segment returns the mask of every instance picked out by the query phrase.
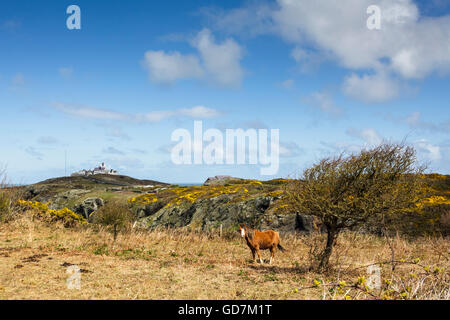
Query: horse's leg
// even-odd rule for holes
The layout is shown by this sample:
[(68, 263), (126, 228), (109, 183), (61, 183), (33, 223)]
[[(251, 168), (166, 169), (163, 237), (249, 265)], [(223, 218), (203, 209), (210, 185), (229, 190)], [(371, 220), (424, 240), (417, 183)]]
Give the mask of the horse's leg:
[(273, 264), (272, 263), (274, 259), (275, 248), (273, 245), (270, 249), (271, 255), (270, 259), (269, 264)]
[(258, 256), (261, 264), (265, 263), (264, 262), (262, 258), (261, 253), (258, 247), (257, 252)]
[(254, 264), (256, 261), (256, 253), (254, 249), (251, 249), (252, 255), (252, 259)]

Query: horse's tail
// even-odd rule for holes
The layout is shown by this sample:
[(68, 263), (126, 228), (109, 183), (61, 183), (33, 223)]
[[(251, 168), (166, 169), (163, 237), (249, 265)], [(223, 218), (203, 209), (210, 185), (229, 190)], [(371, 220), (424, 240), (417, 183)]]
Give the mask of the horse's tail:
[(284, 252), (288, 251), (283, 247), (280, 245), (282, 244), (278, 244), (277, 246), (280, 251)]

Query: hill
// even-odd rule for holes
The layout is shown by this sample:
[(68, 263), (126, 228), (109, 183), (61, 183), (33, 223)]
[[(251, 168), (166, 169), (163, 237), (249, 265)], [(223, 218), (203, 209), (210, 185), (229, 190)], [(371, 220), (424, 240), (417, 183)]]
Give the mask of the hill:
[[(166, 183), (152, 180), (142, 180), (122, 175), (111, 175), (100, 174), (92, 176), (58, 177), (39, 182), (31, 185), (19, 188), (24, 200), (36, 201), (45, 203), (49, 203), (49, 208), (56, 209), (68, 208), (74, 211), (83, 211), (85, 201), (91, 199), (100, 199), (106, 201), (113, 199), (117, 199), (125, 201), (128, 198), (139, 193), (144, 193), (150, 190), (170, 186)], [(93, 209), (97, 209), (96, 205)]]
[(142, 180), (123, 175), (119, 175), (97, 174), (98, 175), (84, 176), (79, 176), (61, 177), (49, 179), (38, 183), (35, 185), (86, 185), (88, 186), (93, 184), (121, 186), (127, 187), (134, 186), (162, 185), (169, 185), (166, 183), (146, 179)]
[[(326, 274), (316, 272), (312, 267), (324, 237), (320, 234), (282, 234), (282, 242), (288, 252), (277, 254), (273, 265), (251, 263), (249, 250), (233, 226), (237, 223), (244, 221), (262, 229), (293, 230), (304, 217), (292, 211), (283, 197), (285, 179), (267, 181), (227, 179), (215, 185), (186, 187), (164, 184), (158, 185), (136, 184), (133, 178), (119, 178), (115, 180), (76, 178), (50, 179), (34, 185), (22, 188), (23, 195), (33, 202), (41, 200), (54, 207), (67, 206), (76, 210), (81, 204), (88, 208), (89, 199), (101, 199), (106, 202), (114, 198), (127, 202), (136, 214), (136, 225), (149, 230), (145, 232), (139, 228), (127, 228), (115, 241), (107, 229), (85, 222), (62, 228), (62, 223), (51, 223), (46, 219), (35, 218), (48, 213), (56, 217), (68, 210), (52, 211), (45, 205), (37, 205), (28, 210), (18, 210), (13, 219), (3, 224), (0, 218), (0, 299), (68, 299), (118, 299), (383, 299), (449, 299), (449, 282), (448, 238), (439, 236), (410, 238), (398, 236), (390, 238), (359, 232), (344, 232), (331, 259), (332, 267)], [(450, 176), (428, 175), (426, 179), (428, 196), (422, 203), (426, 211), (419, 211), (427, 219), (432, 215), (443, 217), (449, 212)], [(79, 266), (82, 274), (82, 290), (67, 290), (67, 267)], [(368, 267), (379, 264), (381, 290), (369, 291), (365, 285)], [(224, 226), (223, 233), (216, 229), (220, 224)], [(166, 230), (157, 226), (173, 227)]]
[[(285, 192), (285, 185), (289, 180), (279, 179), (264, 181), (229, 178), (201, 186), (178, 186), (151, 180), (141, 180), (126, 176), (96, 175), (85, 177), (66, 177), (50, 179), (22, 188), (22, 199), (46, 203), (50, 209), (60, 210), (66, 208), (90, 220), (92, 214), (100, 207), (112, 200), (127, 203), (135, 214), (135, 226), (146, 229), (152, 229), (160, 226), (173, 228), (184, 227), (191, 229), (236, 229), (241, 222), (262, 229), (270, 228), (283, 232), (309, 232), (319, 227), (311, 216), (306, 216), (290, 207)], [(406, 228), (410, 234), (441, 232), (449, 234), (450, 218), (450, 175), (429, 174), (424, 176), (425, 185), (424, 198), (418, 205), (417, 212), (405, 219)]]

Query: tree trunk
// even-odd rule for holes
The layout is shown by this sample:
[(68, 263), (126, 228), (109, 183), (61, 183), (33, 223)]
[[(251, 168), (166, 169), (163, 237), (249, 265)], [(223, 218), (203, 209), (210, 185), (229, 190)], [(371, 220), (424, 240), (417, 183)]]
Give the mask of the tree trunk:
[(334, 228), (327, 228), (327, 239), (326, 246), (322, 254), (322, 255), (319, 266), (319, 270), (322, 271), (326, 270), (328, 268), (329, 260), (331, 256), (334, 244), (335, 244), (338, 233), (336, 229)]
[(117, 236), (117, 227), (116, 223), (113, 227), (113, 240), (114, 238), (113, 242), (115, 243)]

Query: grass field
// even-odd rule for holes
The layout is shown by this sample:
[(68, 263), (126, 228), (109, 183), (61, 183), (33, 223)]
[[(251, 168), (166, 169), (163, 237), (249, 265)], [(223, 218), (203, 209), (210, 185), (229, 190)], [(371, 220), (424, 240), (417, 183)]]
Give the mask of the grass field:
[[(282, 237), (282, 244), (289, 252), (277, 252), (273, 265), (252, 263), (250, 252), (238, 233), (225, 235), (194, 233), (181, 230), (131, 231), (120, 235), (114, 244), (111, 234), (88, 225), (68, 229), (59, 224), (49, 224), (36, 220), (25, 214), (20, 218), (7, 224), (0, 224), (0, 299), (384, 299), (450, 299), (449, 254), (450, 240), (441, 238), (423, 238), (410, 241), (399, 237), (388, 240), (371, 235), (347, 233), (340, 237), (332, 257), (332, 270), (326, 273), (317, 273), (309, 269), (311, 263), (310, 246), (319, 235)], [(373, 263), (392, 260), (392, 251), (397, 262), (394, 272), (389, 262), (381, 265), (381, 289), (366, 290), (366, 281), (369, 277), (366, 266)], [(69, 276), (66, 272), (69, 265), (77, 265), (81, 270), (81, 289), (67, 289), (66, 281)], [(268, 260), (269, 253), (265, 251), (262, 256)]]

